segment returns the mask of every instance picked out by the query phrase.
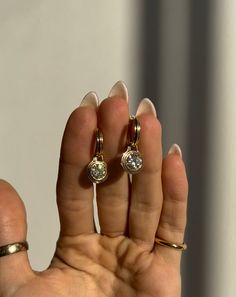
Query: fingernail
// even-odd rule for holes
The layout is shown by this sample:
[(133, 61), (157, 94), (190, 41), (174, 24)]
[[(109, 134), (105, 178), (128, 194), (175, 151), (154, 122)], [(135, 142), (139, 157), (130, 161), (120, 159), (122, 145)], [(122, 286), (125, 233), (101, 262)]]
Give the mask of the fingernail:
[(170, 147), (170, 148), (168, 152), (168, 156), (169, 154), (173, 154), (178, 155), (182, 160), (182, 152), (180, 147), (178, 146), (180, 145), (174, 144)]
[(156, 117), (157, 115), (155, 107), (151, 100), (147, 98), (144, 98), (140, 103), (137, 110), (136, 115), (138, 116), (142, 114), (146, 114), (150, 113), (152, 114)]
[(122, 98), (128, 102), (128, 91), (127, 87), (123, 81), (118, 81), (112, 88), (109, 93), (108, 97), (114, 97), (118, 96)]
[(99, 102), (97, 94), (94, 92), (88, 92), (90, 93), (86, 94), (82, 101), (81, 100), (80, 106), (91, 106), (95, 108), (97, 108), (99, 104)]

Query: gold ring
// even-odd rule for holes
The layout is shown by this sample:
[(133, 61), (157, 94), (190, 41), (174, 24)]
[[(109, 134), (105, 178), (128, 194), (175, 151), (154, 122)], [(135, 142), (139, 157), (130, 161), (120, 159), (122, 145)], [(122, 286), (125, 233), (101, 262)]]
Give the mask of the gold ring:
[(155, 242), (159, 245), (175, 249), (179, 251), (183, 251), (187, 249), (187, 245), (186, 243), (178, 244), (166, 241), (162, 239), (156, 237), (155, 240)]
[(0, 247), (0, 257), (6, 256), (9, 255), (23, 251), (27, 251), (29, 248), (27, 241), (22, 241), (24, 242), (18, 242), (10, 244)]

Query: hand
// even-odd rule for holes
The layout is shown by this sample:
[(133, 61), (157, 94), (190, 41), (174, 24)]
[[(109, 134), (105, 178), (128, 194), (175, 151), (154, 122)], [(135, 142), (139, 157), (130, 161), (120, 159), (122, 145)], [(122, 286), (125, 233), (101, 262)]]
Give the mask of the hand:
[[(72, 113), (66, 126), (62, 144), (57, 187), (57, 200), (60, 218), (61, 229), (54, 257), (48, 269), (42, 272), (35, 272), (31, 269), (26, 252), (21, 252), (0, 258), (0, 297), (7, 297), (113, 297), (117, 296), (126, 297), (181, 297), (181, 285), (180, 266), (181, 252), (174, 249), (154, 244), (155, 235), (170, 242), (182, 243), (186, 224), (187, 180), (183, 161), (178, 147), (174, 146), (164, 160), (162, 156), (161, 127), (151, 103), (147, 100), (142, 101), (136, 114), (142, 126), (139, 148), (144, 160), (144, 166), (140, 173), (132, 176), (132, 184), (120, 164), (121, 155), (126, 149), (127, 126), (129, 121), (126, 87), (120, 82), (113, 87), (110, 98), (104, 100), (97, 109), (95, 94), (91, 93), (86, 96), (80, 107)], [(14, 189), (6, 181), (0, 181), (0, 246), (21, 241), (26, 239), (26, 218), (23, 203)], [(103, 183), (96, 186), (96, 194), (101, 234), (96, 233), (93, 215), (93, 186), (87, 176), (86, 168), (94, 153), (94, 133), (98, 124), (104, 136), (104, 157), (108, 165), (109, 178)]]

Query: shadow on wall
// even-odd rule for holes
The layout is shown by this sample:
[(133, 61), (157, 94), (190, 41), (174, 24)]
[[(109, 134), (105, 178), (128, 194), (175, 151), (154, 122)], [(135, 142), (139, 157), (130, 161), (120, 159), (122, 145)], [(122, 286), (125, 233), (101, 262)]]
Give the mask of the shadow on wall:
[[(205, 276), (206, 254), (205, 246), (206, 240), (206, 226), (207, 222), (206, 209), (206, 186), (207, 178), (206, 174), (208, 139), (208, 116), (209, 108), (208, 93), (209, 71), (208, 59), (209, 55), (209, 40), (210, 4), (209, 0), (194, 0), (190, 1), (186, 1), (189, 22), (188, 35), (188, 56), (183, 56), (182, 59), (188, 59), (187, 73), (188, 77), (187, 83), (179, 87), (187, 89), (187, 106), (184, 107), (177, 103), (182, 102), (179, 93), (173, 94), (174, 98), (176, 113), (180, 109), (184, 108), (186, 111), (186, 125), (185, 142), (187, 150), (185, 155), (186, 157), (190, 191), (189, 195), (188, 224), (186, 239), (188, 246), (188, 251), (184, 254), (183, 269), (183, 296), (200, 297), (206, 297), (206, 274)], [(140, 93), (151, 98), (158, 98), (158, 113), (161, 121), (165, 119), (165, 112), (162, 111), (162, 104), (170, 98), (165, 98), (165, 94), (170, 93), (163, 90), (163, 86), (160, 88), (160, 82), (164, 83), (164, 88), (169, 88), (176, 83), (175, 78), (171, 74), (170, 79), (163, 75), (160, 63), (168, 65), (168, 61), (163, 60), (165, 57), (165, 52), (160, 55), (160, 43), (163, 39), (161, 36), (162, 28), (165, 27), (164, 9), (168, 9), (164, 1), (143, 1), (143, 29), (140, 44), (142, 56), (141, 57), (140, 73), (142, 73), (142, 77), (140, 77)], [(168, 7), (173, 10), (175, 5), (180, 3), (172, 4)], [(175, 34), (181, 35), (177, 27)], [(162, 49), (169, 45), (161, 44)], [(176, 127), (168, 127), (169, 131)], [(175, 54), (175, 48), (170, 49)], [(158, 92), (162, 87), (162, 93)], [(164, 147), (168, 145), (164, 142)]]

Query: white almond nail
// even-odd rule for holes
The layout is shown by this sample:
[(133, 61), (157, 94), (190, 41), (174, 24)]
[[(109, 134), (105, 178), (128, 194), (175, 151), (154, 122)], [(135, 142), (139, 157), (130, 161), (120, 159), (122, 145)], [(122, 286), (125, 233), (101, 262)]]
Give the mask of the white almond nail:
[(150, 113), (152, 114), (156, 117), (157, 115), (155, 107), (151, 100), (147, 98), (144, 98), (140, 103), (137, 110), (136, 115), (138, 116), (142, 114), (146, 114)]
[(82, 101), (81, 100), (80, 106), (91, 106), (97, 108), (99, 104), (99, 102), (97, 94), (94, 92), (88, 92), (90, 93), (86, 94)]
[(128, 103), (128, 91), (127, 87), (123, 81), (118, 81), (112, 88), (109, 93), (108, 97), (120, 97), (127, 101)]
[(176, 144), (173, 144), (170, 148), (168, 152), (168, 156), (169, 154), (173, 154), (178, 155), (182, 160), (182, 152), (180, 146)]

